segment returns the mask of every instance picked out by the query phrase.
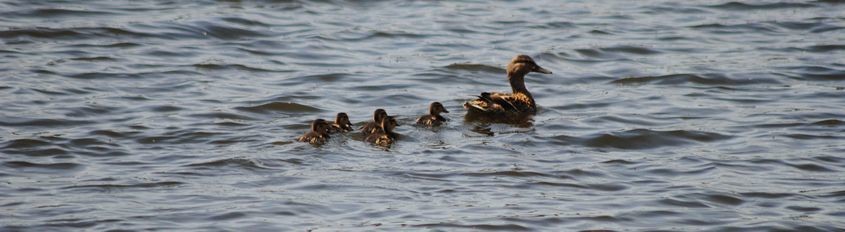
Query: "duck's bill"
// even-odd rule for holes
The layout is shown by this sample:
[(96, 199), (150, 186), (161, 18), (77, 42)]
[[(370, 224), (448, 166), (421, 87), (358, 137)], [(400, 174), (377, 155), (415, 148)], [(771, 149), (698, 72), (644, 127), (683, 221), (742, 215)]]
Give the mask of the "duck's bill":
[(446, 109), (444, 107), (442, 112), (444, 113), (448, 113), (450, 112)]
[(547, 74), (552, 74), (552, 72), (539, 66), (535, 66), (535, 68), (531, 71), (535, 72)]

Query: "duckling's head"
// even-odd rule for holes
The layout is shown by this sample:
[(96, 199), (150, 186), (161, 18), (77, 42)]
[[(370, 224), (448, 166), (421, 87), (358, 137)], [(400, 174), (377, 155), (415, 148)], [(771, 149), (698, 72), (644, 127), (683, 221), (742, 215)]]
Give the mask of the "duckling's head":
[(392, 116), (385, 116), (385, 117), (381, 123), (381, 125), (382, 129), (386, 132), (392, 132), (392, 131), (396, 126), (400, 126), (399, 125), (396, 119)]
[(341, 113), (338, 113), (335, 120), (335, 124), (340, 125), (346, 125), (351, 126), (351, 124), (350, 122), (347, 114), (343, 112), (339, 112)]
[(519, 76), (523, 76), (530, 72), (535, 72), (547, 74), (552, 74), (552, 72), (543, 68), (536, 64), (532, 58), (526, 55), (521, 54), (514, 57), (507, 66), (507, 70), (508, 76), (513, 76), (515, 75)]
[(328, 131), (328, 122), (323, 119), (315, 119), (311, 124), (311, 131), (320, 132), (318, 133), (323, 133)]
[(387, 114), (385, 110), (383, 109), (376, 109), (374, 112), (374, 118), (373, 118), (376, 123), (381, 122), (383, 118), (387, 117)]
[(449, 112), (441, 103), (437, 102), (432, 102), (429, 108), (430, 114), (434, 115), (438, 115), (440, 113), (449, 113)]

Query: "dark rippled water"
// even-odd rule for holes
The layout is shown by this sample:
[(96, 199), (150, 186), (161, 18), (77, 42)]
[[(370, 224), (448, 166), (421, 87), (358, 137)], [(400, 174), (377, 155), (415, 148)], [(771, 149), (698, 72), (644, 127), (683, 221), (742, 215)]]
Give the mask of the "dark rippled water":
[[(354, 1), (3, 1), (0, 5), (0, 224), (0, 231), (91, 230), (224, 230), (241, 231), (452, 230), (557, 231), (588, 230), (843, 231), (845, 222), (845, 3), (837, 0), (814, 1), (506, 1)], [(554, 75), (531, 74), (526, 81), (541, 107), (531, 126), (464, 122), (462, 103), (483, 91), (508, 91), (503, 66), (519, 52), (530, 55)], [(404, 137), (389, 151), (362, 143), (360, 133), (337, 136), (322, 148), (292, 141), (316, 118), (331, 118), (336, 112), (347, 111), (358, 126), (378, 107), (398, 116)], [(410, 126), (432, 100), (445, 103), (451, 123), (436, 132)]]

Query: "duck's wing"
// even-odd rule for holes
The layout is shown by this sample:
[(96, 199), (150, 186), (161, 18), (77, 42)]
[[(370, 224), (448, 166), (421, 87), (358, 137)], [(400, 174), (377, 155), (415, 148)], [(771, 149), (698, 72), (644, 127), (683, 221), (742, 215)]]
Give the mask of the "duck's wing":
[(531, 98), (523, 94), (517, 93), (513, 94), (509, 93), (500, 93), (494, 92), (492, 93), (484, 92), (476, 99), (467, 102), (464, 106), (468, 109), (473, 108), (486, 113), (518, 113), (533, 112), (534, 108)]
[(515, 104), (515, 98), (513, 94), (501, 93), (486, 93), (486, 92), (481, 94), (481, 98), (485, 98), (494, 103), (499, 105), (506, 111), (519, 111), (519, 107)]
[(373, 133), (376, 131), (378, 131), (378, 125), (374, 122), (368, 122), (368, 123), (364, 125), (360, 128), (362, 132), (366, 135), (368, 135)]
[(482, 112), (491, 113), (496, 113), (505, 112), (506, 110), (505, 106), (497, 102), (501, 95), (505, 95), (502, 93), (492, 93), (484, 92), (475, 99), (469, 101), (465, 103), (464, 107), (471, 110), (474, 109)]
[(431, 118), (432, 118), (431, 115), (426, 115), (419, 117), (416, 121), (417, 124), (422, 125), (426, 125), (430, 124)]

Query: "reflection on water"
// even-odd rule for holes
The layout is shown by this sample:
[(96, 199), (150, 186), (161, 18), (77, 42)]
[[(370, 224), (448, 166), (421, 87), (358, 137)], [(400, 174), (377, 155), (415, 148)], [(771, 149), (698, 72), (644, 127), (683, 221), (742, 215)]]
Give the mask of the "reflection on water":
[[(845, 167), (845, 112), (844, 5), (841, 1), (755, 2), (592, 1), (422, 2), (388, 1), (216, 1), (194, 2), (142, 1), (0, 1), (0, 32), (0, 230), (25, 231), (66, 230), (364, 230), (592, 230), (835, 231), (844, 228), (842, 172)], [(529, 54), (553, 75), (527, 75), (526, 84), (539, 105), (538, 114), (525, 123), (507, 124), (464, 119), (463, 103), (484, 91), (509, 91), (503, 65), (519, 53)], [(356, 128), (369, 120), (376, 107), (398, 117), (400, 140), (387, 151), (364, 143), (360, 131), (334, 137), (321, 147), (294, 142), (315, 118), (333, 118), (337, 112), (347, 112)], [(436, 130), (412, 126), (433, 100), (444, 103), (451, 121)]]

